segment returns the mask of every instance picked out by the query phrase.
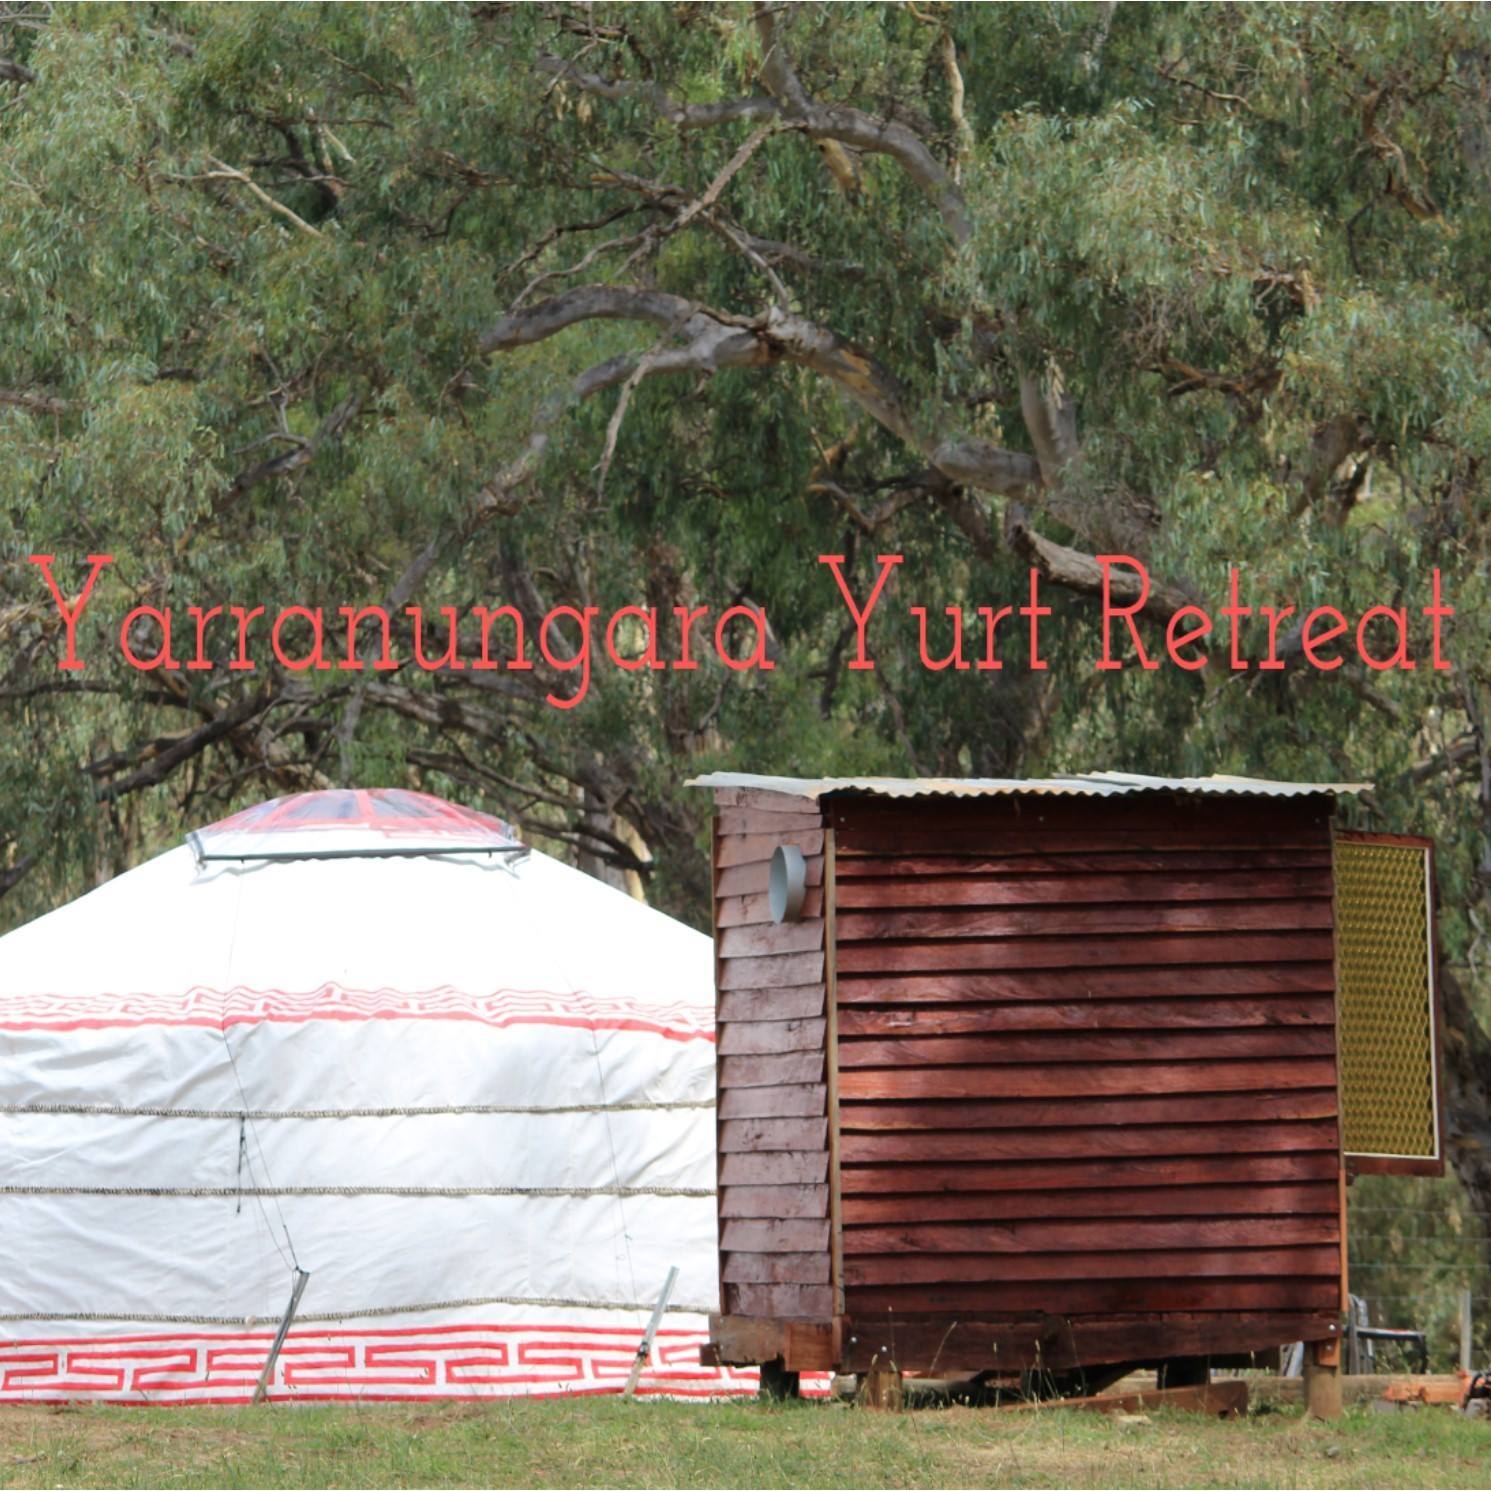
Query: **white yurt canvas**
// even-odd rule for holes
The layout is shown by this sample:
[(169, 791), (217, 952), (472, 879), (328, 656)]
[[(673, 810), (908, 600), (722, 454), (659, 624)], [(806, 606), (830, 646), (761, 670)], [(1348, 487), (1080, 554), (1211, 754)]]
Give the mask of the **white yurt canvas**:
[(711, 940), (520, 842), (498, 819), (419, 794), (391, 790), (318, 792), (262, 804), (190, 836), (188, 842), (0, 939), (0, 1400), (249, 1401), (302, 1270), (305, 1288), (268, 1386), (275, 1400), (331, 1400), (620, 1392), (670, 1267), (680, 1271), (639, 1391), (702, 1395), (750, 1389), (754, 1378), (699, 1366), (706, 1312), (717, 1307)]

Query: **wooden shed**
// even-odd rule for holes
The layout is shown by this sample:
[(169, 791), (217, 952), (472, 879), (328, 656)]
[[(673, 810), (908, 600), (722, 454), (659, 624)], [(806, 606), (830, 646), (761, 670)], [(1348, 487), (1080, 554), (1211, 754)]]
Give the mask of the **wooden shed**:
[(1360, 786), (1100, 773), (1041, 781), (809, 780), (715, 773), (692, 784), (713, 789), (721, 1306), (706, 1353), (723, 1364), (768, 1364), (779, 1377), (806, 1370), (1007, 1373), (1214, 1361), (1305, 1340), (1320, 1367), (1333, 1363), (1345, 1296), (1345, 1183), (1357, 1169), (1441, 1170), (1431, 844), (1423, 839), (1340, 833), (1332, 823), (1337, 798)]

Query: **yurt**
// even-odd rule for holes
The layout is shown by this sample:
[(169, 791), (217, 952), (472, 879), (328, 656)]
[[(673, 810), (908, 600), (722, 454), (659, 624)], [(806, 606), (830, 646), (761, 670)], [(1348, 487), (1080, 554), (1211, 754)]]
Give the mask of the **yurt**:
[(698, 1395), (750, 1390), (755, 1376), (699, 1366), (707, 1312), (717, 1309), (712, 952), (709, 939), (523, 843), (501, 820), (420, 793), (344, 790), (268, 801), (187, 836), (187, 842), (0, 940), (0, 1400), (216, 1401), (397, 1399), (621, 1392), (672, 1269), (678, 1272), (636, 1390), (645, 1394)]

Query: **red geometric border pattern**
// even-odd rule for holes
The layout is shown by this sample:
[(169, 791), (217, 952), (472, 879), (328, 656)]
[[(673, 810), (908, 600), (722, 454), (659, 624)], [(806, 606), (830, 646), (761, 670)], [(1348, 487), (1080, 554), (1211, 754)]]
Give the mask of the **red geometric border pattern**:
[[(620, 1393), (642, 1337), (639, 1329), (549, 1323), (536, 1325), (450, 1325), (367, 1330), (292, 1330), (280, 1355), (269, 1396), (280, 1401), (430, 1400), (461, 1397), (560, 1396)], [(173, 1404), (249, 1402), (271, 1345), (274, 1332), (184, 1332), (64, 1340), (35, 1339), (0, 1342), (0, 1401), (54, 1402), (79, 1400)], [(698, 1363), (703, 1331), (661, 1330), (637, 1391), (650, 1396), (725, 1397), (756, 1392), (756, 1370), (707, 1368)], [(802, 1378), (805, 1393), (827, 1392), (827, 1374)]]
[(654, 1033), (671, 1040), (715, 1039), (711, 1009), (679, 1002), (653, 1005), (630, 1000), (595, 998), (583, 992), (503, 989), (480, 995), (445, 986), (421, 991), (351, 989), (329, 981), (305, 991), (194, 988), (178, 994), (104, 993), (87, 995), (39, 994), (6, 997), (0, 1004), (0, 1030), (76, 1030), (159, 1025), (224, 1030), (240, 1024), (423, 1019), (471, 1021), (499, 1028), (522, 1025), (546, 1025), (594, 1031), (615, 1030)]

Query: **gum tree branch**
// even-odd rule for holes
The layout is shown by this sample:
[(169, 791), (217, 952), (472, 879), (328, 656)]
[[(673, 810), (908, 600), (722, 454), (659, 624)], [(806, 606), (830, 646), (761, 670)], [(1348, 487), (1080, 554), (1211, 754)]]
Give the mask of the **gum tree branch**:
[(324, 236), (321, 230), (308, 223), (287, 206), (266, 192), (246, 173), (214, 157), (208, 156), (209, 161), (217, 169), (201, 179), (222, 179), (236, 182), (246, 186), (250, 193), (272, 211), (284, 218), (301, 232), (318, 239)]
[(232, 482), (224, 498), (224, 502), (231, 502), (251, 488), (271, 479), (290, 474), (309, 464), (321, 446), (339, 436), (360, 410), (362, 400), (360, 395), (352, 395), (342, 401), (330, 412), (311, 436), (299, 441), (293, 449), (284, 454), (261, 462), (239, 474)]
[[(260, 693), (238, 703), (198, 728), (172, 736), (157, 738), (133, 753), (121, 753), (91, 762), (84, 769), (88, 775), (97, 778), (113, 777), (96, 788), (95, 795), (99, 801), (114, 801), (135, 791), (162, 783), (183, 763), (264, 713), (275, 702), (272, 694)], [(137, 768), (122, 778), (112, 775), (129, 763)]]
[(818, 144), (831, 143), (868, 153), (885, 155), (896, 161), (939, 212), (957, 243), (965, 243), (971, 234), (971, 221), (959, 186), (917, 133), (901, 122), (881, 119), (852, 107), (820, 104), (809, 96), (789, 61), (773, 12), (764, 6), (755, 16), (763, 44), (762, 80), (770, 94), (696, 104), (680, 104), (657, 84), (628, 80), (608, 80), (583, 71), (565, 59), (547, 55), (537, 58), (538, 69), (596, 96), (610, 100), (631, 99), (644, 103), (662, 119), (682, 130), (710, 128), (743, 119), (777, 119), (799, 129)]
[(882, 154), (894, 159), (936, 208), (957, 244), (967, 243), (973, 229), (961, 189), (916, 132), (898, 121), (887, 121), (850, 107), (821, 105), (810, 97), (792, 66), (777, 25), (777, 15), (765, 5), (755, 13), (763, 48), (762, 79), (781, 107), (783, 118), (801, 128), (815, 142), (829, 141), (868, 153)]
[[(1006, 523), (1006, 537), (1011, 547), (1049, 582), (1083, 595), (1100, 598), (1104, 591), (1104, 569), (1093, 556), (1045, 538), (1031, 526), (1028, 515), (1015, 508)], [(1140, 614), (1152, 622), (1166, 623), (1183, 607), (1192, 603), (1192, 598), (1182, 590), (1151, 577), (1149, 593)], [(1126, 566), (1113, 568), (1108, 577), (1108, 593), (1113, 600), (1126, 606), (1138, 601), (1143, 592), (1139, 576)]]
[[(754, 318), (729, 315), (666, 292), (622, 286), (582, 286), (505, 317), (480, 340), (483, 353), (490, 354), (540, 342), (582, 322), (599, 319), (637, 321), (682, 338), (684, 347), (652, 353), (647, 375), (791, 362), (822, 376), (950, 479), (1003, 495), (1032, 491), (1042, 483), (1039, 463), (1032, 457), (957, 431), (922, 433), (909, 411), (904, 388), (888, 370), (825, 327), (777, 306)], [(636, 371), (636, 361), (603, 366), (605, 381), (622, 382)], [(600, 369), (592, 370), (590, 391), (601, 385)]]
[(0, 388), (0, 405), (20, 408), (30, 413), (46, 415), (61, 415), (70, 411), (74, 406), (68, 401), (38, 390), (19, 388)]

